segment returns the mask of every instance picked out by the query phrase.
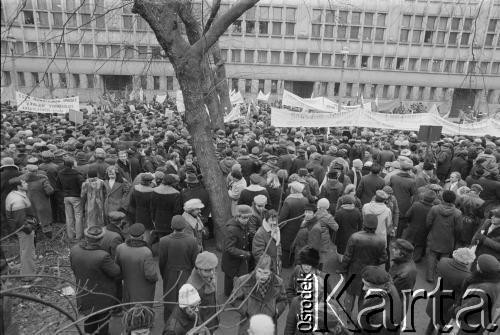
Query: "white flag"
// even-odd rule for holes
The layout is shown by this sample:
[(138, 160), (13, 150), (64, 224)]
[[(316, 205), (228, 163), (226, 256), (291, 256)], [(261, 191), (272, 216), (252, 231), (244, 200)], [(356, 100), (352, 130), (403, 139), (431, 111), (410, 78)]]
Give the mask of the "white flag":
[(185, 112), (185, 108), (182, 91), (180, 90), (179, 89), (176, 93), (176, 99), (177, 111), (181, 114), (183, 114)]
[(231, 96), (230, 95), (230, 100), (232, 105), (241, 104), (245, 103), (244, 102), (244, 100), (240, 92), (239, 91), (237, 92)]
[(257, 100), (264, 101), (268, 102), (270, 95), (270, 91), (268, 94), (264, 94), (263, 92), (259, 90), (258, 97), (257, 95)]
[(165, 100), (167, 96), (168, 95), (157, 95), (156, 100), (158, 103), (162, 104)]

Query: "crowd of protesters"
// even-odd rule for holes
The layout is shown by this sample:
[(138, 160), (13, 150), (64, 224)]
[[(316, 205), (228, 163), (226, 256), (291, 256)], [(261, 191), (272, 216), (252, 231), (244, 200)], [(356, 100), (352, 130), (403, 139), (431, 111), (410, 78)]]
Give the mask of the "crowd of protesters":
[[(54, 237), (58, 223), (65, 224), (64, 237), (71, 247), (70, 260), (77, 284), (77, 310), (86, 316), (85, 333), (107, 334), (110, 315), (126, 310), (127, 335), (152, 328), (154, 319), (148, 314), (153, 305), (157, 280), (163, 279), (164, 334), (186, 334), (190, 329), (202, 325), (197, 333), (212, 333), (219, 325), (219, 312), (224, 302), (217, 298), (217, 271), (224, 271), (224, 294), (232, 308), (240, 313), (239, 334), (273, 334), (279, 316), (287, 310), (285, 334), (313, 333), (300, 330), (301, 280), (308, 274), (352, 277), (343, 306), (350, 315), (377, 304), (389, 295), (394, 303), (377, 315), (359, 319), (357, 325), (368, 333), (375, 324), (384, 324), (380, 334), (394, 334), (403, 319), (406, 290), (414, 289), (417, 274), (416, 263), (426, 261), (426, 280), (432, 284), (442, 277), (443, 289), (454, 289), (456, 300), (447, 300), (448, 307), (436, 314), (428, 304), (429, 325), (426, 334), (436, 333), (455, 318), (457, 310), (476, 305), (476, 299), (459, 299), (468, 287), (481, 289), (498, 305), (500, 298), (500, 137), (487, 136), (480, 138), (442, 136), (440, 141), (422, 143), (412, 131), (362, 129), (333, 129), (328, 135), (321, 129), (271, 127), (268, 107), (253, 107), (247, 117), (214, 132), (214, 143), (231, 202), (232, 219), (225, 223), (222, 256), (207, 251), (207, 240), (213, 236), (211, 205), (191, 142), (191, 137), (178, 113), (164, 115), (164, 106), (156, 105), (137, 104), (134, 113), (126, 107), (108, 110), (97, 108), (85, 117), (83, 125), (75, 126), (64, 118), (18, 112), (14, 107), (2, 105), (1, 146), (1, 179), (2, 237), (19, 239), (20, 274), (28, 281), (36, 275), (35, 240)], [(330, 334), (349, 334), (349, 324), (327, 311), (319, 313)], [(479, 313), (467, 319), (458, 319), (463, 335), (470, 325), (478, 323)], [(369, 288), (385, 292), (375, 299), (364, 297)], [(495, 304), (484, 307), (490, 322), (495, 316)], [(332, 289), (328, 284), (316, 288), (321, 292)], [(139, 313), (127, 313), (138, 302)], [(476, 334), (485, 331), (483, 323)], [(287, 268), (291, 275), (282, 275)]]

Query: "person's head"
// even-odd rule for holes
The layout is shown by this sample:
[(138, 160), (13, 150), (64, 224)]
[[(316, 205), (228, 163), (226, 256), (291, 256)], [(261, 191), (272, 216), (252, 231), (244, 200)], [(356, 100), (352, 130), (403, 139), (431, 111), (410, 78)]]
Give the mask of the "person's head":
[(175, 176), (176, 175), (170, 174), (165, 174), (163, 177), (162, 183), (163, 185), (172, 186), (176, 184), (177, 180)]
[(304, 212), (304, 219), (307, 221), (311, 220), (314, 216), (316, 208), (317, 207), (313, 204), (308, 203), (308, 204), (305, 205)]
[(344, 194), (345, 195), (354, 195), (356, 191), (356, 186), (353, 184), (349, 184), (345, 187)]
[(174, 151), (175, 152), (170, 153), (169, 158), (169, 160), (175, 162), (176, 164), (180, 162), (180, 157), (178, 153)]
[(109, 179), (116, 179), (117, 173), (116, 168), (117, 167), (113, 165), (108, 167), (107, 166), (106, 173)]
[(459, 248), (455, 250), (454, 250), (452, 254), (452, 257), (455, 261), (467, 266), (469, 266), (474, 262), (475, 258), (475, 253), (469, 248)]
[(499, 277), (500, 279), (500, 261), (492, 255), (490, 254), (483, 254), (478, 257), (477, 262), (477, 271), (481, 273), (482, 275), (498, 279)]
[(98, 226), (93, 226), (86, 228), (84, 231), (84, 235), (87, 241), (91, 243), (95, 243), (99, 242), (102, 238), (104, 236), (105, 232), (103, 228)]
[(491, 215), (491, 220), (492, 224), (497, 225), (495, 226), (500, 226), (500, 207), (493, 208), (490, 212), (492, 216)]
[(123, 212), (117, 211), (113, 211), (108, 213), (108, 217), (110, 224), (113, 224), (121, 228), (123, 224), (123, 220), (124, 220), (126, 216)]
[(387, 200), (389, 197), (389, 196), (385, 191), (381, 190), (377, 190), (375, 194), (375, 202), (379, 202), (381, 203), (387, 201)]
[(193, 164), (193, 162), (194, 160), (192, 155), (186, 155), (185, 160), (185, 165), (188, 166), (192, 166)]
[(317, 209), (320, 210), (328, 210), (330, 207), (330, 203), (328, 199), (326, 198), (322, 198), (318, 200), (317, 205)]
[(376, 289), (387, 290), (387, 285), (390, 283), (391, 279), (390, 275), (383, 269), (381, 267), (369, 265), (365, 267), (362, 271), (362, 275), (363, 291), (367, 291), (371, 289)]
[(237, 208), (237, 213), (236, 218), (239, 223), (243, 225), (247, 225), (249, 220), (252, 215), (252, 210), (250, 206), (246, 205), (238, 205)]
[(196, 317), (200, 303), (201, 303), (201, 299), (197, 290), (190, 284), (184, 284), (179, 291), (178, 298), (179, 306), (192, 320)]
[(243, 177), (241, 172), (237, 170), (231, 172), (231, 176), (234, 180), (238, 181), (242, 179)]
[(261, 284), (267, 282), (267, 280), (271, 277), (272, 273), (272, 261), (271, 257), (267, 254), (263, 254), (260, 258), (258, 263), (256, 267), (255, 274), (257, 282)]
[(311, 247), (307, 246), (306, 246), (299, 251), (298, 259), (298, 263), (299, 263), (301, 268), (304, 273), (311, 273), (314, 269), (318, 269), (319, 268), (320, 258), (319, 252), (315, 249)]
[(261, 194), (254, 197), (253, 204), (258, 213), (262, 214), (267, 204), (267, 197), (264, 195)]
[(432, 163), (428, 162), (424, 162), (423, 166), (423, 170), (428, 174), (432, 174), (434, 169), (434, 165)]
[(186, 228), (187, 224), (186, 220), (185, 219), (182, 215), (174, 215), (171, 221), (171, 228), (175, 231), (182, 231)]
[(303, 192), (304, 188), (304, 184), (301, 183), (297, 181), (294, 181), (289, 184), (290, 189), (290, 193), (293, 194), (298, 194)]
[(396, 259), (403, 258), (407, 258), (411, 256), (413, 254), (414, 250), (414, 246), (408, 241), (404, 239), (398, 239), (392, 243), (392, 247), (393, 257)]
[(135, 223), (129, 227), (129, 233), (130, 239), (138, 240), (142, 240), (144, 239), (145, 227), (142, 223)]
[(155, 315), (154, 310), (150, 307), (138, 304), (131, 308), (126, 311), (123, 317), (122, 322), (124, 326), (126, 335), (148, 335), (152, 333), (150, 332), (154, 325), (154, 319)]
[(272, 209), (265, 213), (265, 219), (272, 229), (278, 227), (278, 212)]
[(352, 163), (354, 169), (355, 168), (357, 170), (361, 170), (363, 166), (363, 162), (359, 159), (354, 159)]
[(154, 180), (154, 176), (150, 173), (143, 173), (141, 177), (141, 185), (147, 186), (151, 185), (152, 181)]
[(126, 161), (128, 158), (128, 152), (124, 150), (120, 150), (122, 151), (119, 151), (118, 156), (119, 160), (124, 161)]
[(273, 320), (270, 316), (263, 314), (256, 314), (251, 317), (249, 323), (249, 327), (247, 331), (249, 335), (274, 335), (275, 331), (275, 326)]
[(75, 165), (75, 161), (74, 159), (70, 157), (66, 157), (63, 162), (64, 166), (64, 167), (69, 168), (73, 168)]
[(483, 187), (481, 185), (477, 184), (472, 184), (470, 188), (471, 193), (473, 193), (477, 195), (478, 195), (483, 191)]
[(28, 185), (25, 179), (25, 178), (20, 177), (16, 177), (9, 180), (9, 184), (11, 188), (16, 190), (26, 192), (28, 189)]
[(373, 214), (365, 214), (363, 220), (363, 228), (365, 231), (374, 233), (378, 226), (378, 219), (377, 215)]
[(452, 183), (460, 181), (461, 177), (461, 174), (460, 173), (455, 171), (450, 174), (450, 182), (452, 182)]
[(190, 214), (195, 217), (199, 215), (200, 215), (202, 207), (204, 209), (204, 205), (200, 199), (198, 199), (194, 198), (189, 200), (184, 203), (184, 208), (183, 206), (184, 211)]
[(216, 273), (216, 269), (218, 264), (218, 260), (217, 256), (213, 253), (207, 251), (203, 251), (197, 255), (195, 263), (195, 267), (197, 272), (204, 281), (208, 283), (212, 283), (215, 281)]
[(373, 164), (370, 168), (370, 172), (375, 175), (378, 175), (379, 174), (381, 170), (381, 166), (378, 164)]
[(456, 200), (456, 195), (453, 191), (449, 190), (444, 190), (442, 194), (442, 200), (447, 203), (452, 204), (454, 204)]

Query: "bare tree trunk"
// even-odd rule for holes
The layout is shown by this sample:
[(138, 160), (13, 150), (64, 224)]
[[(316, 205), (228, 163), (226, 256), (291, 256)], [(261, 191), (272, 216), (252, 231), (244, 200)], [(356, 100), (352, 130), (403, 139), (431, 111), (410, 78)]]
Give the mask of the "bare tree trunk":
[(216, 85), (216, 90), (220, 99), (220, 106), (223, 112), (223, 114), (231, 112), (231, 104), (229, 96), (229, 91), (228, 84), (226, 76), (225, 64), (221, 57), (220, 50), (218, 43), (213, 46), (212, 51), (212, 55), (215, 65), (214, 74)]

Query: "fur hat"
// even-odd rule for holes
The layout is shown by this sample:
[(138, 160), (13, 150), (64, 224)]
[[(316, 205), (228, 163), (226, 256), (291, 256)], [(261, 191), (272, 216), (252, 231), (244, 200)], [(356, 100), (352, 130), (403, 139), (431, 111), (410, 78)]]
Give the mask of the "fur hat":
[(180, 288), (178, 296), (179, 306), (180, 308), (184, 308), (197, 305), (201, 302), (201, 299), (196, 289), (190, 284), (185, 284)]
[(454, 249), (452, 256), (454, 260), (460, 263), (465, 264), (471, 264), (475, 259), (475, 255), (473, 251), (472, 253), (472, 250), (468, 248), (459, 248), (455, 250)]
[(499, 278), (500, 276), (500, 262), (493, 256), (489, 254), (483, 254), (479, 256), (477, 260), (477, 264), (479, 268), (479, 272), (480, 272), (484, 274), (498, 274)]
[(362, 279), (367, 282), (374, 285), (378, 286), (382, 286), (387, 284), (391, 279), (390, 275), (383, 269), (378, 266), (373, 266), (369, 265), (364, 268), (362, 272)]
[(99, 240), (104, 236), (105, 232), (103, 228), (98, 226), (92, 226), (85, 229), (84, 232), (85, 237), (92, 240)]
[(299, 251), (298, 260), (299, 264), (306, 265), (310, 265), (315, 268), (318, 268), (320, 260), (320, 256), (318, 251), (315, 249), (308, 246), (305, 247)]
[(145, 228), (143, 224), (141, 223), (134, 223), (129, 229), (129, 234), (133, 237), (139, 237), (145, 233)]
[(197, 268), (205, 270), (215, 269), (216, 268), (218, 264), (218, 260), (217, 256), (213, 253), (206, 251), (202, 251), (204, 252), (199, 253), (196, 258), (195, 265)]
[(330, 207), (330, 203), (328, 199), (326, 198), (322, 198), (318, 200), (317, 204), (317, 208), (320, 209), (320, 208), (324, 209), (328, 209)]

